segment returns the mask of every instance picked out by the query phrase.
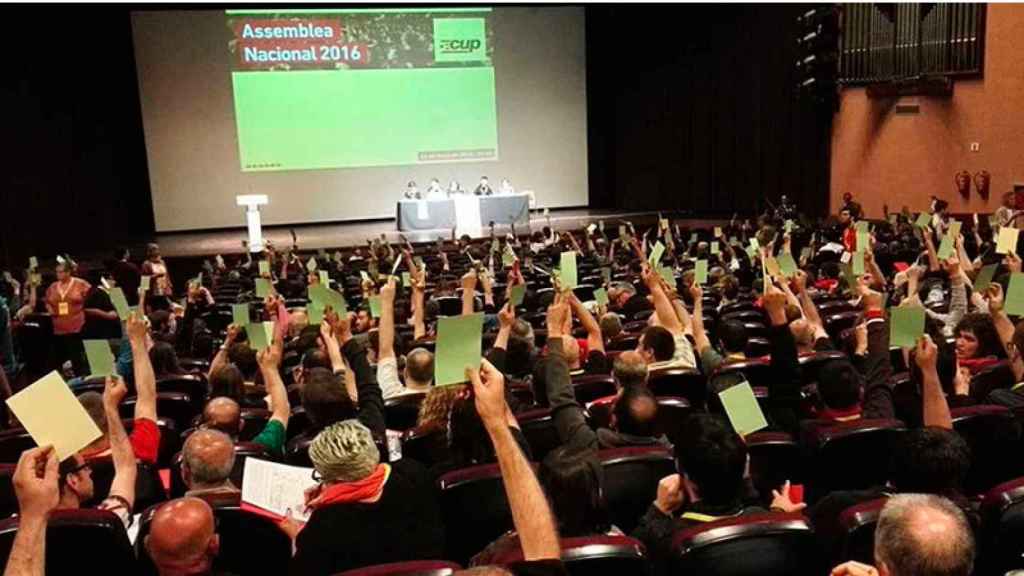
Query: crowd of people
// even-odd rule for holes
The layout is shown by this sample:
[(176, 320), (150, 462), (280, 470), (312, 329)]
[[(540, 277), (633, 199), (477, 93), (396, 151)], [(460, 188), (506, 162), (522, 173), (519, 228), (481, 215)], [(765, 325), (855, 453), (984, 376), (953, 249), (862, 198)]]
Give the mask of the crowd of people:
[[(239, 441), (255, 443), (264, 458), (313, 467), (316, 487), (306, 493), (306, 522), (290, 512), (277, 526), (291, 540), (293, 573), (330, 575), (362, 566), (442, 558), (473, 566), (465, 574), (565, 574), (559, 539), (608, 535), (634, 537), (654, 574), (672, 573), (681, 533), (763, 513), (806, 520), (819, 544), (802, 573), (910, 575), (969, 575), (989, 551), (975, 544), (981, 526), (976, 497), (991, 486), (967, 486), (973, 450), (954, 426), (953, 409), (977, 405), (1024, 407), (1024, 328), (1006, 314), (1009, 276), (1022, 271), (1016, 252), (996, 253), (999, 224), (978, 215), (958, 223), (936, 202), (925, 220), (905, 209), (864, 225), (861, 207), (848, 197), (837, 215), (813, 223), (787, 208), (757, 219), (690, 228), (662, 217), (641, 231), (632, 221), (599, 222), (560, 233), (547, 226), (527, 236), (453, 237), (422, 245), (376, 239), (363, 246), (301, 254), (298, 246), (206, 262), (198, 277), (176, 278), (153, 244), (140, 267), (121, 249), (107, 262), (90, 268), (64, 255), (51, 270), (37, 265), (0, 282), (0, 354), (4, 395), (41, 363), (59, 367), (103, 436), (63, 462), (46, 445), (23, 452), (13, 476), (20, 522), (6, 574), (43, 574), (47, 520), (52, 511), (91, 506), (117, 516), (161, 575), (221, 573), (216, 503), (242, 496), (233, 474)], [(803, 442), (811, 429), (899, 417), (906, 429), (888, 454), (861, 454), (850, 466), (883, 467), (887, 483), (826, 492), (808, 477), (807, 503), (794, 490), (798, 477), (765, 490), (754, 487), (749, 434), (739, 434), (715, 397), (747, 380), (751, 363), (766, 367), (758, 402), (770, 430)], [(446, 474), (497, 463), (514, 530), (455, 558), (438, 487)], [(206, 387), (175, 471), (186, 488), (183, 497), (167, 500), (167, 486), (157, 487), (154, 508), (139, 516), (143, 471), (163, 466), (157, 397), (164, 380), (190, 372)], [(658, 448), (672, 455), (675, 472), (660, 479), (645, 511), (619, 527), (605, 488), (600, 453), (615, 448)], [(465, 370), (464, 384), (434, 385), (438, 318), (476, 312), (484, 315), (483, 359)], [(886, 498), (875, 531), (874, 566), (842, 557), (840, 517), (846, 508)], [(686, 399), (690, 416), (665, 425), (663, 395), (651, 385), (658, 375), (673, 372), (700, 376), (703, 388)], [(82, 339), (108, 339), (118, 350), (118, 374), (95, 386), (82, 352)], [(925, 309), (925, 332), (901, 347), (890, 349), (891, 317), (902, 306)], [(231, 321), (230, 303), (251, 302), (258, 320), (273, 322), (272, 343), (259, 351), (244, 326)], [(580, 383), (601, 375), (614, 381), (607, 420), (597, 424)], [(419, 404), (414, 425), (396, 445), (387, 407), (405, 397)], [(525, 432), (521, 420), (539, 408), (546, 410), (558, 442), (542, 447)], [(576, 252), (579, 285), (567, 287), (557, 267), (564, 252)], [(348, 310), (308, 302), (321, 288), (335, 289), (347, 299)], [(110, 298), (112, 287), (121, 286), (137, 308), (122, 319)], [(1024, 474), (1015, 454), (1006, 454), (1005, 481)], [(130, 434), (121, 421), (126, 395), (135, 399)], [(53, 328), (46, 341), (31, 338), (44, 317)], [(430, 438), (430, 451), (413, 451), (404, 439)], [(803, 358), (828, 355), (809, 378)], [(518, 562), (497, 566), (509, 549), (522, 551)], [(974, 290), (989, 265), (997, 265), (986, 286)], [(265, 412), (255, 429), (246, 433), (253, 411)], [(895, 383), (904, 372), (909, 398)], [(796, 269), (777, 266), (791, 257)], [(522, 303), (511, 303), (521, 285)]]

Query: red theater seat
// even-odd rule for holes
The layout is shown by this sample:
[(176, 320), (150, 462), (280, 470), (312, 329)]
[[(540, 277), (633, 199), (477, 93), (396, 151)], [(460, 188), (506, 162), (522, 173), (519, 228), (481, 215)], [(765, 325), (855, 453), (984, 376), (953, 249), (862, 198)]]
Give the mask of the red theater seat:
[(1024, 473), (1019, 458), (1007, 458), (1007, 454), (1020, 454), (1020, 425), (1010, 410), (1002, 406), (988, 405), (978, 405), (950, 409), (954, 428), (970, 446), (972, 456), (971, 465), (965, 485), (965, 490), (970, 494), (982, 494), (999, 483), (1010, 480)]
[(422, 561), (415, 561), (401, 562), (370, 566), (347, 571), (336, 574), (333, 576), (449, 576), (460, 570), (461, 566), (455, 563), (438, 560), (426, 560)]
[(625, 533), (629, 533), (638, 525), (639, 521), (656, 497), (658, 484), (661, 479), (676, 472), (674, 458), (671, 449), (660, 447), (625, 447), (598, 451), (597, 456), (605, 473), (603, 489), (605, 500), (610, 514), (612, 523)]
[(615, 394), (617, 390), (615, 379), (609, 375), (583, 375), (572, 378), (573, 391), (578, 402), (584, 404), (596, 399)]
[(807, 458), (804, 462), (807, 484), (807, 501), (812, 503), (829, 492), (836, 490), (854, 490), (884, 485), (887, 479), (887, 465), (863, 466), (864, 458), (869, 458), (874, 462), (887, 462), (895, 443), (906, 428), (901, 421), (885, 419), (863, 419), (847, 422), (831, 422), (817, 421), (805, 422), (801, 443), (806, 450)]
[(421, 404), (426, 397), (426, 393), (412, 393), (405, 394), (385, 400), (385, 419), (386, 425), (388, 430), (405, 431), (414, 428), (416, 425)]
[(648, 388), (657, 396), (679, 396), (687, 399), (692, 406), (699, 407), (704, 405), (707, 393), (707, 378), (696, 369), (676, 368), (664, 368), (650, 371), (648, 377)]
[[(46, 536), (46, 554), (45, 563), (47, 575), (60, 576), (71, 574), (137, 574), (135, 555), (121, 520), (113, 512), (91, 509), (73, 510), (56, 510), (50, 513)], [(6, 565), (19, 524), (17, 516), (0, 522), (0, 561)]]
[(508, 506), (500, 469), (497, 463), (470, 467), (446, 473), (438, 479), (439, 499), (445, 528), (446, 558), (465, 563), (494, 540), (513, 527), (511, 512)]
[(1024, 569), (1024, 478), (1018, 478), (994, 487), (986, 493), (981, 503), (982, 533), (979, 543), (981, 564), (980, 574), (1004, 574), (1012, 570)]
[[(561, 558), (568, 573), (573, 576), (586, 576), (598, 574), (619, 575), (643, 575), (649, 573), (649, 567), (644, 547), (641, 542), (627, 536), (595, 535), (595, 536), (564, 538), (560, 540)], [(494, 564), (510, 565), (524, 561), (523, 552), (520, 545), (509, 545), (492, 557)]]
[(673, 539), (673, 574), (745, 576), (786, 576), (821, 573), (821, 565), (816, 556), (812, 531), (803, 516), (782, 514), (764, 514), (730, 518), (696, 526), (678, 532)]
[(840, 514), (839, 521), (842, 532), (840, 539), (840, 557), (833, 560), (836, 564), (848, 561), (856, 561), (868, 564), (874, 564), (874, 535), (880, 513), (889, 498), (878, 498), (849, 507)]

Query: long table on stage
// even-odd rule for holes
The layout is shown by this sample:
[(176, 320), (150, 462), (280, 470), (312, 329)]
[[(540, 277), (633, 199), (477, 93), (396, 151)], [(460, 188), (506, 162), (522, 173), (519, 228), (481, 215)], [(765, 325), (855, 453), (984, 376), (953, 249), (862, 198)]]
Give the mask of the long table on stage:
[[(400, 200), (397, 204), (397, 217), (398, 229), (402, 231), (413, 230), (448, 229), (455, 227), (459, 230), (478, 231), (482, 226), (493, 222), (497, 224), (516, 224), (529, 221), (529, 196), (525, 194), (479, 196), (465, 194), (444, 198), (414, 200), (406, 199)], [(472, 234), (477, 232), (466, 232)]]

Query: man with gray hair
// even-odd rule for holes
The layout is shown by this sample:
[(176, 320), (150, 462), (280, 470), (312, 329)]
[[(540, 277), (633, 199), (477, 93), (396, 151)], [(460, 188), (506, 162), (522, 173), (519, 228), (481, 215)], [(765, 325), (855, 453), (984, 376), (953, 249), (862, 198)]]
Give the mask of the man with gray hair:
[(182, 451), (181, 475), (185, 484), (189, 489), (185, 495), (199, 497), (205, 494), (223, 494), (240, 493), (239, 489), (231, 482), (230, 477), (235, 461), (234, 443), (228, 435), (218, 430), (202, 429), (191, 434), (187, 439)]
[(628, 282), (621, 281), (611, 283), (608, 290), (609, 304), (609, 309), (616, 311), (625, 317), (626, 320), (633, 320), (638, 312), (653, 308), (645, 296), (639, 294), (635, 286)]
[(848, 562), (833, 569), (832, 576), (968, 576), (973, 570), (975, 550), (972, 532), (963, 511), (949, 500), (939, 496), (923, 494), (900, 494), (890, 498), (883, 507), (875, 532), (874, 556), (878, 568), (855, 562)]
[(613, 364), (613, 375), (619, 388), (625, 388), (640, 385), (645, 385), (647, 380), (648, 370), (647, 364), (642, 356), (634, 350), (622, 352), (615, 360)]
[(398, 364), (394, 346), (395, 335), (394, 322), (394, 302), (396, 287), (393, 278), (380, 289), (381, 303), (381, 311), (378, 329), (379, 350), (377, 368), (377, 377), (384, 399), (388, 399), (408, 394), (428, 392), (432, 385), (434, 374), (434, 355), (424, 348), (416, 348), (407, 354), (404, 372), (404, 386), (399, 377)]

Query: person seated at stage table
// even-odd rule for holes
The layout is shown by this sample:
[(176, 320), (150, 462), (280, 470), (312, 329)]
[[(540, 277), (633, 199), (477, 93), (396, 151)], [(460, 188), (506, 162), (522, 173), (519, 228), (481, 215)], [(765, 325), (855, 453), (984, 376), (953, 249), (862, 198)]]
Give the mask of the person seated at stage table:
[(487, 176), (482, 176), (478, 185), (473, 192), (477, 196), (488, 196), (493, 195), (493, 190), (490, 186)]
[(437, 178), (433, 178), (430, 183), (427, 190), (426, 198), (434, 199), (443, 198), (445, 194), (444, 190), (441, 186)]
[(418, 189), (415, 181), (410, 181), (407, 185), (406, 191), (404, 193), (404, 199), (421, 199), (421, 194)]
[(463, 189), (458, 181), (454, 179), (450, 181), (447, 191), (448, 196), (450, 196), (464, 193)]
[(500, 186), (499, 190), (500, 194), (505, 195), (510, 195), (515, 193), (515, 189), (507, 178), (502, 180)]

